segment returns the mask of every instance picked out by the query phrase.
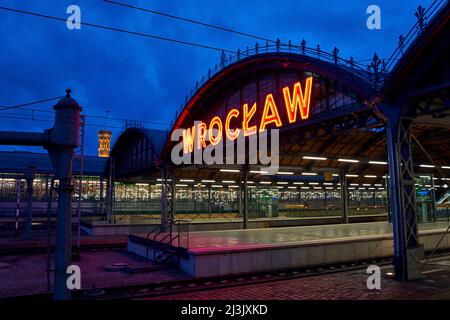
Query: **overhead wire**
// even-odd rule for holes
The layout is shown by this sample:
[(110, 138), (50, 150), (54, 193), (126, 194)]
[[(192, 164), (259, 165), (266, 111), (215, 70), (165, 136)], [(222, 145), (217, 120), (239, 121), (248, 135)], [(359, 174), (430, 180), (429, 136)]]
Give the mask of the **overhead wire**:
[[(92, 27), (106, 30), (138, 36), (155, 39), (178, 44), (182, 44), (201, 48), (230, 53), (234, 53), (234, 51), (228, 50), (226, 49), (198, 43), (170, 38), (142, 32), (132, 31), (115, 27), (112, 27), (98, 24), (80, 21), (80, 25)], [(68, 18), (63, 18), (40, 13), (36, 12), (29, 11), (0, 6), (0, 10), (8, 11), (38, 17), (58, 21), (66, 23)]]
[(144, 8), (129, 4), (116, 1), (108, 0), (101, 0), (104, 2), (111, 4), (141, 11), (170, 18), (207, 27), (243, 36), (253, 38), (258, 40), (262, 40), (273, 43), (275, 43), (278, 41), (267, 38), (244, 32), (239, 31), (232, 29), (207, 23), (201, 21), (183, 17), (155, 10)]

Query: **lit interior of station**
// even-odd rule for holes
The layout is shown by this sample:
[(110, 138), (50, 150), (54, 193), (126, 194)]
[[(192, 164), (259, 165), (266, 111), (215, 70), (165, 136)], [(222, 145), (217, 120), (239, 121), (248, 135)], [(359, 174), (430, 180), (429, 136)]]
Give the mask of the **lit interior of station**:
[[(425, 250), (432, 250), (434, 239), (450, 219), (449, 208), (450, 161), (449, 52), (448, 10), (440, 10), (416, 38), (411, 38), (408, 47), (399, 46), (389, 61), (382, 61), (375, 55), (367, 70), (352, 59), (341, 59), (336, 48), (331, 54), (317, 49), (280, 43), (259, 45), (231, 56), (222, 55), (220, 64), (209, 70), (186, 98), (169, 131), (128, 127), (115, 139), (108, 157), (85, 161), (81, 184), (73, 199), (80, 199), (83, 230), (90, 234), (129, 234), (128, 250), (147, 258), (160, 256), (169, 247), (175, 247), (182, 270), (194, 276), (210, 276), (329, 263), (380, 256), (394, 256), (395, 276), (401, 280), (415, 279), (420, 273), (418, 263)], [(277, 129), (279, 167), (269, 175), (262, 161), (252, 162), (249, 140), (263, 132), (273, 133)], [(243, 156), (244, 164), (228, 163), (222, 155), (218, 164), (193, 163), (195, 150), (204, 151), (217, 140), (228, 141), (234, 146), (233, 157)], [(5, 167), (0, 180), (0, 198), (14, 200), (18, 192), (17, 177), (18, 163)], [(36, 164), (33, 198), (45, 201), (52, 174)], [(189, 158), (191, 162), (175, 163), (173, 150), (181, 143), (181, 149), (175, 155)], [(247, 143), (243, 150), (237, 148), (237, 130)], [(171, 139), (176, 131), (183, 132), (182, 139)], [(100, 148), (109, 148), (109, 142), (101, 141)], [(206, 129), (219, 128), (219, 135)], [(258, 253), (266, 263), (259, 263)], [(450, 239), (442, 245), (450, 247)]]

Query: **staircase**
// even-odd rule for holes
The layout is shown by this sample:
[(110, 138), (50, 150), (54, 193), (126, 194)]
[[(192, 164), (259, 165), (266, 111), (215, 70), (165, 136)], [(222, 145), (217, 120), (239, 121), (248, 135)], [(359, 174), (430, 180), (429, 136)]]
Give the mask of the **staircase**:
[[(185, 220), (173, 220), (169, 219), (148, 233), (147, 234), (147, 260), (152, 260), (159, 264), (166, 265), (179, 266), (180, 257), (185, 256), (189, 247), (189, 222)], [(184, 238), (186, 240), (182, 243)]]

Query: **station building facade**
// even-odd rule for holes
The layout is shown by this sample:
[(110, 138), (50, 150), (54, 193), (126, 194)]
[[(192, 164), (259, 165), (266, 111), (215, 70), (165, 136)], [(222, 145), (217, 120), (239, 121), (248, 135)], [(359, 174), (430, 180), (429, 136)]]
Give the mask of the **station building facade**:
[[(123, 137), (122, 147), (113, 149), (107, 165), (110, 175), (109, 193), (113, 201), (116, 181), (134, 180), (139, 183), (161, 182), (161, 229), (181, 218), (179, 202), (183, 203), (183, 190), (205, 190), (208, 196), (208, 215), (212, 215), (212, 190), (216, 189), (236, 200), (238, 216), (242, 221), (242, 227), (247, 229), (252, 212), (274, 218), (284, 211), (298, 213), (311, 208), (311, 198), (323, 199), (319, 211), (326, 214), (336, 208), (342, 223), (350, 222), (352, 193), (371, 200), (372, 208), (380, 206), (392, 223), (395, 275), (400, 281), (419, 277), (424, 247), (419, 241), (418, 223), (439, 220), (436, 198), (447, 191), (450, 177), (450, 120), (448, 63), (450, 36), (448, 25), (449, 5), (447, 1), (434, 1), (427, 10), (417, 9), (417, 22), (388, 59), (382, 60), (375, 54), (369, 66), (358, 65), (353, 58), (343, 60), (336, 47), (330, 54), (318, 48), (308, 48), (305, 40), (298, 45), (278, 42), (262, 44), (227, 57), (223, 52), (219, 64), (199, 80), (178, 111), (170, 131), (158, 151), (154, 142), (161, 141), (154, 132), (130, 134)], [(259, 152), (263, 140), (258, 134), (270, 132), (270, 140), (276, 139), (276, 152), (279, 160), (277, 170), (268, 174), (263, 159), (254, 161), (251, 140), (256, 140)], [(217, 161), (195, 162), (196, 155), (206, 153)], [(231, 158), (244, 158), (242, 162), (226, 161), (227, 146), (232, 146)], [(114, 215), (114, 200), (108, 208), (108, 220)], [(245, 139), (244, 147), (239, 149), (239, 135)], [(196, 204), (194, 191), (187, 201)], [(149, 158), (150, 144), (154, 153)]]

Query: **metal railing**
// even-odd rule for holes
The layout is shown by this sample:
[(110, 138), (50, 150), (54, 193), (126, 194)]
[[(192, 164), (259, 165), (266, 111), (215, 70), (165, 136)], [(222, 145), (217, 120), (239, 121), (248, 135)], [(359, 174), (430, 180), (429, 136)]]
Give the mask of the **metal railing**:
[(263, 45), (256, 44), (255, 46), (242, 51), (239, 48), (235, 54), (231, 54), (227, 57), (223, 51), (220, 59), (220, 63), (216, 64), (214, 68), (209, 68), (207, 74), (202, 76), (201, 80), (197, 81), (196, 84), (185, 97), (184, 101), (176, 111), (175, 118), (171, 123), (171, 128), (180, 114), (190, 100), (203, 85), (222, 70), (232, 65), (248, 58), (269, 53), (279, 52), (284, 53), (292, 53), (304, 56), (315, 58), (321, 61), (330, 62), (368, 82), (375, 89), (379, 89), (384, 82), (386, 74), (393, 68), (395, 63), (400, 59), (406, 49), (413, 43), (426, 27), (426, 21), (440, 12), (448, 2), (448, 0), (436, 0), (426, 9), (419, 7), (416, 13), (418, 20), (413, 26), (406, 36), (400, 36), (399, 45), (388, 59), (381, 59), (375, 54), (370, 64), (365, 64), (358, 62), (352, 57), (348, 59), (341, 58), (338, 54), (340, 50), (335, 47), (331, 54), (321, 50), (319, 45), (315, 48), (306, 47), (306, 42), (304, 39), (300, 45), (294, 45), (290, 40), (287, 44), (281, 42), (279, 39), (274, 43), (267, 42)]
[(427, 26), (427, 22), (429, 22), (433, 16), (435, 16), (448, 4), (448, 0), (435, 0), (428, 8), (424, 8), (419, 6), (415, 14), (417, 21), (405, 36), (400, 35), (399, 39), (399, 43), (397, 47), (389, 58), (385, 62), (382, 72), (386, 73), (392, 70), (396, 62), (403, 56), (405, 51), (410, 47), (411, 47), (414, 42), (419, 40), (421, 35)]
[(186, 226), (185, 234), (186, 240), (185, 249), (189, 249), (189, 240), (190, 236), (189, 231), (190, 227), (189, 225), (189, 221), (185, 220), (172, 220), (170, 219), (163, 222), (151, 231), (147, 233), (146, 238), (153, 241), (152, 245), (147, 247), (147, 260), (149, 260), (149, 248), (153, 249), (153, 260), (156, 260), (156, 252), (162, 252), (168, 249), (173, 247), (176, 242), (176, 248), (181, 248), (183, 235), (183, 226)]
[(190, 100), (195, 94), (197, 90), (212, 78), (226, 68), (249, 58), (270, 53), (274, 53), (278, 52), (283, 53), (290, 53), (317, 59), (318, 60), (332, 63), (339, 67), (348, 71), (359, 77), (361, 80), (370, 82), (372, 79), (370, 70), (367, 65), (358, 62), (351, 57), (348, 59), (341, 58), (338, 54), (340, 49), (334, 48), (332, 54), (322, 50), (319, 45), (315, 48), (306, 47), (306, 42), (302, 41), (301, 45), (295, 45), (290, 42), (287, 44), (278, 41), (275, 43), (267, 43), (264, 45), (259, 45), (258, 43), (252, 48), (247, 47), (244, 51), (239, 50), (234, 54), (230, 54), (227, 57), (223, 51), (220, 59), (220, 63), (215, 65), (214, 68), (209, 68), (207, 73), (201, 78), (185, 97), (185, 101), (180, 106), (176, 112), (175, 119), (171, 124), (172, 127), (174, 122)]

